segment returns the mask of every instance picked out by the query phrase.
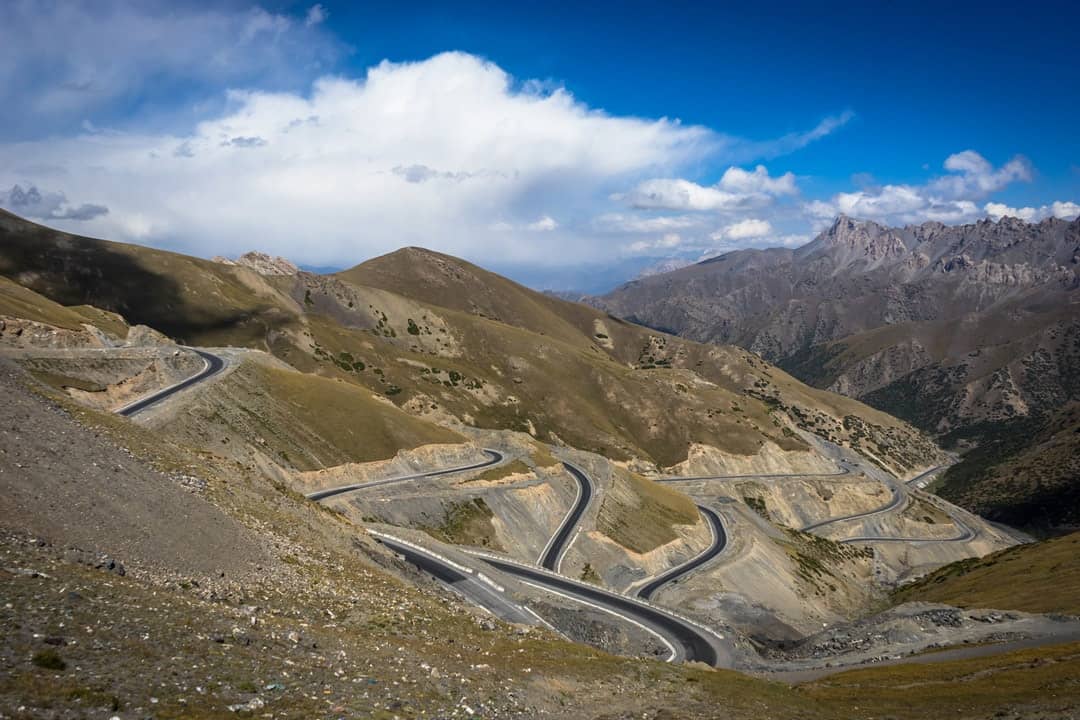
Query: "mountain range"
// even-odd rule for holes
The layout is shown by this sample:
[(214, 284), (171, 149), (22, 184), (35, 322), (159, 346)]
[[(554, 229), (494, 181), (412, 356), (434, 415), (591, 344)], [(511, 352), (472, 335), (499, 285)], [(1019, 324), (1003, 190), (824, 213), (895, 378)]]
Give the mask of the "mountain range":
[[(383, 717), (715, 717), (719, 706), (731, 717), (884, 715), (914, 719), (932, 711), (973, 718), (1007, 707), (1066, 712), (1076, 693), (1044, 693), (1076, 674), (1077, 534), (1036, 545), (922, 489), (951, 459), (926, 431), (844, 394), (806, 384), (751, 349), (679, 337), (583, 304), (538, 293), (471, 263), (423, 248), (409, 247), (321, 275), (259, 252), (211, 260), (64, 233), (0, 211), (0, 517), (5, 644), (0, 702), (44, 717), (106, 712), (137, 716), (353, 715)], [(1054, 474), (1074, 442), (1051, 418), (1024, 439), (1029, 456)], [(1080, 425), (1067, 404), (1058, 409), (1066, 428)]]
[(852, 396), (911, 422), (962, 455), (963, 460), (947, 473), (940, 492), (972, 509), (1003, 521), (1029, 525), (1073, 525), (1080, 521), (1080, 468), (1075, 421), (1080, 390), (1080, 220), (1049, 219), (1033, 224), (1013, 218), (956, 226), (933, 222), (895, 229), (841, 215), (811, 243), (796, 249), (738, 250), (671, 272), (635, 280), (589, 303), (626, 319), (702, 342), (730, 343), (752, 350), (812, 385)]

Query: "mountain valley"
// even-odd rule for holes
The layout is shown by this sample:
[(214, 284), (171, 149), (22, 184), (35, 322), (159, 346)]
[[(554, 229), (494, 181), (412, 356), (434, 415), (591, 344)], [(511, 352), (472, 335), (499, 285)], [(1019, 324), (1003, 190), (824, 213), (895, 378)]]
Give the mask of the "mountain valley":
[[(681, 338), (533, 291), (451, 256), (410, 247), (331, 275), (311, 274), (267, 255), (225, 263), (75, 236), (4, 214), (0, 216), (0, 369), (6, 401), (0, 427), (6, 646), (0, 698), (21, 702), (34, 717), (66, 717), (101, 712), (129, 716), (614, 717), (847, 717), (868, 702), (861, 687), (881, 688), (872, 703), (874, 715), (921, 718), (929, 709), (975, 717), (1003, 707), (1064, 717), (1074, 708), (1080, 625), (1066, 589), (1037, 608), (984, 588), (1009, 581), (1007, 558), (1031, 553), (1073, 587), (1075, 559), (924, 490), (955, 461), (920, 427), (839, 393), (805, 384), (755, 351)], [(1071, 438), (1049, 431), (1026, 462), (1068, 460)]]

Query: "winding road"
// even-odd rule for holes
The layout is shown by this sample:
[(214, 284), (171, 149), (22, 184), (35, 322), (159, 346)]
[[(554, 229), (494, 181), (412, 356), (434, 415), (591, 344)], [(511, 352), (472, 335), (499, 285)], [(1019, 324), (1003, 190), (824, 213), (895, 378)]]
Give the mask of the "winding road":
[(484, 448), (483, 452), (489, 457), (486, 461), (434, 471), (416, 473), (366, 482), (335, 487), (312, 492), (306, 495), (309, 500), (320, 501), (342, 494), (401, 482), (434, 477), (484, 468), (501, 462), (504, 458), (503, 454), (496, 450)]
[(510, 600), (503, 594), (504, 590), (489, 579), (469, 568), (417, 545), (378, 531), (368, 530), (378, 542), (398, 553), (406, 560), (473, 602), (505, 621), (518, 624), (531, 624), (539, 617), (523, 606)]
[(654, 478), (655, 482), (666, 483), (717, 480), (764, 479), (804, 478), (811, 477), (832, 477), (850, 474), (852, 470), (843, 463), (838, 471), (829, 473), (784, 473), (762, 474), (718, 475), (690, 476), (675, 476)]
[(635, 595), (641, 599), (648, 600), (662, 587), (694, 571), (721, 553), (727, 544), (727, 537), (725, 529), (719, 515), (711, 509), (702, 505), (698, 505), (699, 510), (705, 517), (711, 528), (713, 541), (709, 548), (685, 563), (669, 570), (651, 580), (636, 591)]
[(714, 666), (731, 666), (731, 653), (723, 637), (710, 632), (696, 624), (656, 607), (626, 596), (549, 572), (485, 554), (476, 554), (478, 558), (499, 570), (524, 582), (533, 584), (607, 610), (665, 638), (672, 653), (668, 661), (682, 660), (702, 662)]
[[(733, 643), (709, 628), (648, 603), (648, 599), (666, 585), (695, 571), (720, 554), (727, 545), (727, 534), (719, 515), (707, 506), (697, 505), (709, 524), (713, 543), (692, 559), (644, 582), (630, 597), (557, 574), (595, 492), (591, 481), (582, 470), (564, 461), (563, 466), (578, 483), (577, 497), (541, 554), (538, 568), (486, 553), (464, 551), (522, 583), (611, 614), (656, 636), (669, 651), (668, 661), (687, 660), (723, 667), (733, 666)], [(378, 541), (468, 599), (507, 622), (551, 625), (529, 608), (508, 598), (505, 589), (482, 573), (414, 543), (374, 530), (369, 531)], [(503, 462), (504, 456), (498, 451), (484, 448), (485, 461), (320, 490), (307, 495), (308, 499), (319, 501), (351, 492), (397, 483), (481, 469)], [(227, 365), (224, 358), (204, 350), (189, 348), (204, 360), (204, 368), (188, 378), (139, 399), (114, 411), (118, 416), (132, 416), (220, 372)], [(858, 537), (839, 539), (840, 543), (877, 542), (963, 542), (975, 538), (975, 531), (952, 513), (948, 513), (961, 532), (954, 538)], [(693, 481), (842, 476), (852, 471), (842, 460), (838, 472), (828, 473), (670, 477), (657, 480), (666, 483)], [(905, 483), (889, 483), (893, 495), (887, 504), (871, 511), (822, 520), (804, 527), (803, 531), (888, 512), (902, 504), (907, 495)], [(913, 483), (942, 469), (936, 466), (907, 482)]]
[(555, 572), (559, 571), (562, 559), (572, 542), (572, 537), (591, 500), (593, 493), (591, 482), (583, 471), (567, 462), (563, 462), (564, 467), (576, 481), (578, 486), (576, 499), (562, 522), (545, 547), (538, 560), (538, 564), (545, 569)]
[[(945, 466), (938, 465), (905, 482), (895, 480), (885, 481), (891, 492), (890, 500), (882, 506), (867, 511), (829, 518), (801, 527), (800, 532), (808, 532), (837, 523), (863, 519), (893, 511), (903, 504), (907, 496), (907, 486), (915, 483), (942, 470)], [(956, 536), (948, 538), (885, 536), (863, 536), (839, 539), (835, 542), (845, 544), (872, 542), (968, 542), (976, 536), (977, 532), (957, 517), (955, 513), (946, 511), (960, 531)], [(803, 473), (748, 475), (717, 475), (657, 478), (658, 482), (668, 483), (694, 481), (756, 479), (773, 479), (842, 476), (852, 472), (845, 460), (840, 460), (840, 468), (837, 472), (827, 473)], [(686, 566), (681, 566), (668, 572), (674, 572)], [(696, 561), (692, 560), (688, 565)]]
[(222, 370), (226, 364), (224, 359), (210, 352), (193, 348), (184, 348), (198, 354), (205, 362), (204, 368), (195, 374), (175, 384), (147, 395), (114, 411), (115, 414), (126, 417), (130, 417), (195, 384), (207, 379)]

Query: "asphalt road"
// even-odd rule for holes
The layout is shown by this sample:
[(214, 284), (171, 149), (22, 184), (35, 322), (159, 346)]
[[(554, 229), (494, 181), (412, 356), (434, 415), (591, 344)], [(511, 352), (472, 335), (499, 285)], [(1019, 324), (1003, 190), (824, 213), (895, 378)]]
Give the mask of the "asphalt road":
[(875, 536), (866, 536), (840, 539), (835, 542), (844, 544), (872, 542), (929, 542), (933, 543), (956, 542), (966, 542), (972, 540), (976, 534), (974, 530), (955, 516), (950, 515), (953, 522), (961, 530), (956, 536), (949, 538), (917, 537)]
[(849, 520), (860, 519), (891, 511), (901, 505), (905, 499), (905, 495), (897, 484), (889, 483), (892, 498), (886, 504), (878, 508), (863, 512), (830, 518), (805, 526), (800, 531), (807, 532), (835, 523)]
[(701, 662), (714, 666), (718, 664), (720, 656), (706, 632), (686, 621), (628, 597), (606, 591), (591, 585), (481, 554), (480, 559), (506, 574), (605, 608), (617, 615), (628, 618), (646, 626), (670, 641), (677, 651), (676, 659)]
[(503, 460), (503, 456), (500, 452), (490, 449), (482, 450), (489, 458), (483, 462), (462, 466), (454, 467), (436, 471), (424, 472), (372, 481), (364, 483), (346, 485), (322, 490), (311, 493), (305, 496), (311, 500), (320, 501), (341, 494), (396, 483), (419, 479), (434, 477), (484, 468), (498, 463)]
[(727, 544), (727, 536), (719, 515), (712, 509), (699, 505), (699, 510), (707, 519), (712, 529), (713, 541), (711, 546), (695, 557), (683, 564), (669, 570), (638, 589), (634, 595), (647, 601), (661, 587), (682, 577), (697, 569), (721, 553)]
[(718, 480), (763, 479), (801, 478), (814, 477), (830, 477), (846, 475), (851, 473), (851, 469), (843, 464), (838, 472), (826, 473), (788, 473), (766, 474), (718, 475), (694, 476), (683, 476), (656, 478), (657, 482), (663, 483), (697, 481)]
[(458, 569), (445, 560), (432, 553), (423, 550), (413, 545), (407, 545), (392, 537), (382, 534), (378, 534), (376, 540), (400, 555), (407, 561), (447, 585), (467, 599), (484, 608), (504, 621), (517, 624), (535, 624), (538, 618), (520, 605), (512, 601), (489, 584), (482, 581), (465, 569)]
[(539, 566), (557, 573), (563, 555), (568, 548), (573, 534), (586, 510), (593, 494), (591, 482), (582, 470), (564, 461), (563, 466), (578, 483), (577, 499), (570, 509), (556, 532), (549, 541), (538, 561)]
[(225, 365), (224, 359), (209, 352), (192, 348), (188, 348), (201, 356), (206, 364), (203, 370), (176, 384), (144, 397), (115, 411), (118, 415), (130, 417), (170, 396), (206, 379), (222, 370)]

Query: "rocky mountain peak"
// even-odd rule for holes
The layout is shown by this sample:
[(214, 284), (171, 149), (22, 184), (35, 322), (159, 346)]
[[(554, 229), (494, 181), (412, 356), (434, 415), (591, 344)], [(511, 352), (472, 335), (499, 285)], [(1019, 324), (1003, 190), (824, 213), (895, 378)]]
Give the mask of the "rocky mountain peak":
[(868, 220), (859, 220), (842, 214), (837, 216), (832, 225), (809, 244), (802, 249), (800, 254), (807, 255), (823, 252), (833, 257), (841, 266), (858, 261), (875, 263), (889, 257), (900, 257), (906, 254), (907, 248), (902, 239), (890, 229)]
[(273, 256), (257, 251), (250, 251), (233, 260), (220, 256), (214, 257), (213, 261), (223, 264), (246, 267), (262, 275), (273, 276), (282, 276), (295, 275), (300, 272), (300, 268), (288, 259), (278, 256)]

